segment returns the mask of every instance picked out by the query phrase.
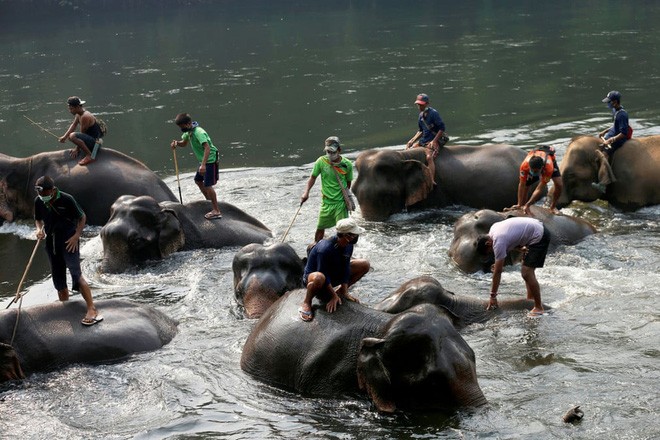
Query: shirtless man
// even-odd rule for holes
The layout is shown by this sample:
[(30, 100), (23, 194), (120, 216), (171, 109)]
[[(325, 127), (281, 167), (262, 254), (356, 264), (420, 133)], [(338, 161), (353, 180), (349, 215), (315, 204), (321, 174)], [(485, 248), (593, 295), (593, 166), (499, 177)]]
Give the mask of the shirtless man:
[[(96, 160), (92, 155), (95, 146), (102, 135), (101, 127), (92, 113), (84, 109), (83, 105), (87, 102), (82, 100), (77, 96), (69, 97), (67, 101), (69, 112), (74, 116), (74, 120), (64, 135), (59, 138), (60, 143), (64, 143), (68, 139), (77, 146), (71, 150), (71, 157), (76, 158), (81, 150), (85, 153), (85, 157), (77, 163), (82, 166), (88, 165)], [(80, 132), (73, 131), (80, 125)]]

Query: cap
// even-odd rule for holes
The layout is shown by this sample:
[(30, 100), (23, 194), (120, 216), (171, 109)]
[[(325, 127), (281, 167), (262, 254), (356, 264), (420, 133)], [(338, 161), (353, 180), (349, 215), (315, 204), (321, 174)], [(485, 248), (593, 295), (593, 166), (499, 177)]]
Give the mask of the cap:
[(429, 99), (428, 95), (422, 93), (422, 94), (417, 95), (417, 97), (415, 103), (416, 104), (420, 104), (422, 105), (427, 104), (429, 103)]
[(67, 99), (67, 105), (75, 107), (83, 105), (87, 102), (83, 100), (76, 96), (72, 96)]
[(341, 146), (339, 138), (336, 136), (330, 136), (332, 137), (328, 137), (325, 141), (325, 146), (324, 150), (328, 152), (333, 153), (337, 152), (338, 150)]
[(346, 218), (338, 221), (336, 225), (336, 229), (337, 233), (341, 233), (344, 234), (348, 233), (358, 235), (362, 234), (365, 230), (357, 225), (356, 221), (352, 218)]
[(37, 180), (35, 184), (35, 188), (40, 192), (44, 190), (48, 190), (54, 188), (54, 183), (53, 179), (48, 176), (43, 176), (38, 179)]
[(608, 103), (612, 101), (615, 100), (620, 102), (621, 100), (621, 93), (617, 91), (613, 90), (608, 93), (606, 97), (601, 102)]

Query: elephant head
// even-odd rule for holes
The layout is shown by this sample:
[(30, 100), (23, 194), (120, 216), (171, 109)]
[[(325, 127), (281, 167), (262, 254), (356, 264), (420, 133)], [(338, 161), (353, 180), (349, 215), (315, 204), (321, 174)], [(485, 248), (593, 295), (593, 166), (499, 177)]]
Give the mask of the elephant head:
[(396, 408), (453, 409), (461, 407), (480, 406), (487, 403), (477, 380), (474, 352), (460, 335), (445, 311), (428, 304), (422, 304), (394, 316), (385, 327), (381, 337), (369, 337), (362, 340), (358, 358), (357, 372), (359, 386), (367, 392), (380, 412), (393, 412)]
[(248, 318), (258, 318), (281, 296), (287, 291), (302, 287), (302, 279), (304, 267), (302, 261), (291, 246), (285, 243), (278, 243), (267, 246), (254, 243), (241, 248), (234, 257), (232, 265), (234, 276), (234, 289), (237, 302), (244, 306)]
[(8, 381), (23, 379), (25, 376), (22, 370), (15, 351), (11, 346), (0, 342), (0, 383)]
[(124, 195), (118, 198), (112, 206), (110, 218), (100, 233), (104, 248), (103, 269), (108, 272), (119, 272), (125, 270), (128, 266), (139, 264), (147, 260), (160, 259), (182, 248), (185, 243), (185, 237), (176, 212), (172, 209), (162, 207), (153, 197)]
[[(507, 215), (490, 210), (480, 210), (475, 212), (465, 214), (454, 224), (454, 237), (450, 246), (448, 253), (453, 262), (463, 271), (467, 273), (473, 273), (480, 270), (486, 273), (490, 272), (494, 259), (492, 256), (485, 257), (477, 253), (476, 249), (477, 241), (480, 235), (487, 234), (494, 223), (504, 220)], [(517, 251), (511, 251), (507, 257), (507, 262), (517, 261), (521, 254)]]
[(390, 216), (426, 199), (433, 190), (434, 177), (432, 171), (427, 165), (425, 152), (422, 147), (403, 151), (385, 150), (371, 150), (361, 153), (356, 160), (356, 165), (358, 176), (352, 188), (359, 202), (363, 217), (368, 220), (379, 221), (385, 220)]
[(34, 188), (34, 182), (39, 176), (29, 175), (28, 168), (25, 160), (17, 159), (0, 153), (0, 225), (5, 221), (12, 222), (17, 219), (24, 218), (31, 218), (33, 214), (33, 201), (36, 196)]
[(602, 194), (590, 184), (599, 181), (599, 174), (604, 173), (612, 177), (610, 168), (605, 155), (599, 152), (598, 146), (601, 142), (598, 138), (587, 136), (581, 136), (575, 138), (571, 141), (561, 162), (560, 167), (563, 183), (562, 192), (557, 202), (557, 208), (566, 207), (572, 200), (578, 200), (589, 202), (599, 199)]

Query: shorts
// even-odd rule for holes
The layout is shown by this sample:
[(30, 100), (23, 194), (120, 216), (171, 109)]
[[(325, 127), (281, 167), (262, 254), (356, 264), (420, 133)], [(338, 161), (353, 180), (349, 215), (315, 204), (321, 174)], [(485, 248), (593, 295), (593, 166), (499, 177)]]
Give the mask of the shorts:
[(52, 243), (47, 243), (46, 249), (50, 264), (53, 284), (57, 291), (67, 289), (66, 276), (66, 270), (68, 267), (72, 280), (72, 290), (79, 291), (79, 281), (82, 275), (80, 263), (80, 255), (78, 251), (72, 253), (67, 251), (64, 245), (54, 253)]
[(88, 149), (90, 150), (90, 153), (94, 148), (96, 143), (96, 139), (91, 136), (81, 132), (75, 132), (74, 135), (77, 138), (83, 141)]
[(218, 161), (206, 164), (206, 170), (205, 174), (201, 174), (198, 170), (194, 178), (194, 182), (203, 182), (203, 187), (210, 187), (214, 186), (217, 182), (219, 178), (219, 172)]
[(544, 224), (543, 233), (541, 240), (533, 245), (529, 245), (522, 264), (525, 266), (533, 268), (539, 268), (543, 267), (550, 242), (550, 233)]
[(335, 226), (338, 221), (348, 217), (348, 212), (344, 201), (339, 202), (329, 203), (322, 201), (318, 220), (317, 229), (327, 229)]

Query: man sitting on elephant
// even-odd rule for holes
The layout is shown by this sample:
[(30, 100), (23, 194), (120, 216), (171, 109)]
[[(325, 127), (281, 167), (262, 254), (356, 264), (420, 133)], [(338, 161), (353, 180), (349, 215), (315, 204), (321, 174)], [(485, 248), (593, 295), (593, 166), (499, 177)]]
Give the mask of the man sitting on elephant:
[[(530, 152), (520, 166), (520, 175), (517, 196), (517, 204), (511, 207), (511, 209), (517, 209), (522, 208), (526, 214), (530, 215), (530, 206), (541, 198), (547, 186), (547, 183), (552, 179), (555, 188), (552, 195), (552, 199), (550, 203), (550, 211), (557, 212), (556, 204), (562, 190), (563, 185), (561, 175), (555, 159), (555, 152), (554, 148), (545, 145), (541, 145)], [(529, 187), (539, 180), (539, 183), (528, 200)]]
[(448, 140), (448, 138), (445, 133), (445, 124), (442, 119), (437, 110), (429, 106), (429, 96), (423, 93), (417, 96), (415, 103), (419, 109), (418, 124), (418, 131), (407, 143), (406, 149), (417, 147), (423, 147), (427, 149), (427, 166), (430, 168), (433, 176), (435, 170), (434, 160), (438, 156), (440, 147), (444, 146)]
[(480, 236), (477, 242), (477, 252), (483, 255), (494, 254), (495, 262), (493, 266), (490, 299), (488, 309), (498, 307), (497, 296), (502, 272), (508, 252), (519, 247), (526, 247), (527, 249), (523, 260), (521, 272), (522, 277), (525, 281), (528, 299), (533, 299), (535, 304), (530, 313), (531, 316), (542, 315), (544, 310), (541, 300), (540, 287), (535, 275), (535, 268), (543, 267), (550, 241), (550, 233), (543, 223), (536, 219), (524, 217), (514, 217), (492, 224), (488, 234)]
[(348, 288), (362, 278), (370, 269), (369, 261), (362, 259), (351, 260), (353, 249), (364, 229), (358, 226), (354, 219), (348, 218), (339, 221), (336, 226), (337, 236), (319, 241), (312, 249), (309, 255), (303, 275), (303, 283), (306, 287), (306, 296), (299, 310), (300, 317), (304, 322), (313, 320), (312, 301), (316, 295), (322, 300), (327, 300), (326, 309), (330, 314), (335, 311), (342, 298), (352, 301), (360, 302), (348, 293)]
[[(629, 118), (627, 112), (621, 105), (621, 93), (614, 90), (609, 92), (602, 102), (606, 103), (608, 107), (613, 112), (613, 125), (600, 132), (599, 137), (604, 141), (598, 148), (603, 152), (607, 154), (607, 159), (602, 162), (608, 166), (615, 151), (622, 147), (625, 142), (632, 137), (632, 129), (629, 124)], [(605, 194), (606, 186), (614, 181), (614, 176), (610, 169), (599, 172), (599, 182), (594, 182), (592, 186)]]
[[(96, 118), (92, 113), (84, 109), (85, 101), (76, 96), (71, 96), (67, 101), (69, 112), (74, 116), (74, 120), (64, 135), (59, 138), (59, 142), (63, 143), (68, 139), (77, 146), (71, 150), (71, 157), (75, 158), (81, 150), (85, 153), (85, 157), (79, 161), (79, 165), (85, 166), (95, 161), (96, 157), (97, 145), (101, 146), (99, 138), (103, 137), (103, 132)], [(80, 126), (80, 132), (73, 132), (79, 124)]]

